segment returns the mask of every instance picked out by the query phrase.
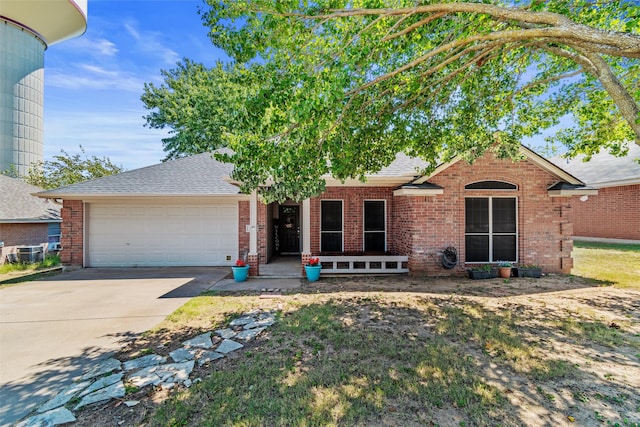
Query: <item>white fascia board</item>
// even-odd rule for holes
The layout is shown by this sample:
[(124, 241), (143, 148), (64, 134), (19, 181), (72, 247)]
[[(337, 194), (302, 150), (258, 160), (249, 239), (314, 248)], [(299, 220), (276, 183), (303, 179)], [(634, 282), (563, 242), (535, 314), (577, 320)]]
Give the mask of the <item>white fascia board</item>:
[(433, 196), (440, 195), (444, 193), (444, 189), (440, 188), (441, 189), (430, 189), (408, 188), (401, 188), (394, 191), (393, 194), (395, 196)]
[(598, 189), (564, 189), (562, 190), (548, 190), (548, 196), (553, 197), (567, 197), (578, 196), (589, 195), (587, 196), (594, 195), (598, 195)]
[(411, 181), (415, 178), (414, 174), (409, 176), (375, 176), (367, 177), (365, 182), (363, 182), (357, 179), (349, 179), (342, 182), (341, 180), (330, 177), (324, 177), (325, 181), (327, 187), (396, 187), (405, 184), (410, 181)]
[(251, 195), (239, 194), (89, 194), (49, 195), (36, 193), (35, 195), (42, 198), (54, 198), (64, 200), (80, 200), (91, 203), (100, 202), (110, 202), (119, 201), (126, 202), (137, 201), (146, 202), (150, 201), (159, 202), (164, 202), (178, 199), (182, 202), (188, 201), (199, 202), (245, 200), (249, 200)]

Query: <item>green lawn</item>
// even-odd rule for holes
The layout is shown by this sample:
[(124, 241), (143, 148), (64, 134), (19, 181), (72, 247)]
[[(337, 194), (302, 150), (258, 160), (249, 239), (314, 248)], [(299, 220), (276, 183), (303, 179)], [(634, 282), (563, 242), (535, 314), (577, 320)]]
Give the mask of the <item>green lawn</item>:
[[(56, 266), (60, 265), (60, 260), (58, 255), (47, 255), (43, 261), (38, 263), (18, 263), (12, 264), (6, 263), (0, 266), (0, 287), (6, 286), (26, 280), (32, 280), (33, 276), (30, 275), (41, 270), (46, 270)], [(22, 277), (27, 277), (28, 279), (22, 279)]]
[(574, 267), (572, 274), (609, 283), (621, 288), (640, 289), (640, 245), (631, 245), (575, 241), (573, 255), (574, 261)]
[[(160, 426), (431, 426), (481, 426), (612, 425), (640, 427), (640, 399), (635, 378), (640, 378), (640, 315), (634, 301), (639, 301), (640, 246), (576, 244), (573, 282), (580, 284), (567, 294), (555, 292), (547, 284), (527, 295), (512, 298), (470, 297), (443, 294), (351, 291), (327, 287), (326, 291), (294, 293), (264, 300), (257, 294), (233, 295), (207, 294), (194, 298), (146, 335), (145, 351), (172, 348), (188, 334), (225, 327), (232, 318), (255, 308), (275, 308), (279, 320), (258, 340), (233, 357), (216, 362), (202, 374), (202, 381), (185, 390), (172, 393), (167, 400), (137, 418), (131, 425)], [(512, 279), (513, 284), (536, 283), (536, 279)], [(334, 285), (339, 278), (320, 280)]]

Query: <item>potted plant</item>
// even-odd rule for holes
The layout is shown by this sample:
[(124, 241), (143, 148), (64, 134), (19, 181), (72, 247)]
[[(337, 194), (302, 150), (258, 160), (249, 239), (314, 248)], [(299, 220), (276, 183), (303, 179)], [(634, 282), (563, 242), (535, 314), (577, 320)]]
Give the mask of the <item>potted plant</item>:
[(241, 282), (246, 281), (248, 276), (250, 267), (244, 260), (238, 259), (232, 267), (233, 276), (236, 282)]
[(511, 277), (513, 264), (510, 262), (502, 261), (498, 261), (498, 271), (501, 278), (509, 278)]
[(474, 280), (494, 278), (496, 277), (496, 272), (489, 264), (485, 264), (485, 265), (474, 267), (468, 270), (469, 277)]
[(319, 258), (311, 258), (305, 266), (304, 266), (307, 279), (311, 282), (319, 280), (320, 275), (322, 266)]
[(515, 268), (517, 277), (525, 277), (540, 278), (542, 273), (541, 272), (541, 267), (534, 265), (524, 265), (519, 267)]

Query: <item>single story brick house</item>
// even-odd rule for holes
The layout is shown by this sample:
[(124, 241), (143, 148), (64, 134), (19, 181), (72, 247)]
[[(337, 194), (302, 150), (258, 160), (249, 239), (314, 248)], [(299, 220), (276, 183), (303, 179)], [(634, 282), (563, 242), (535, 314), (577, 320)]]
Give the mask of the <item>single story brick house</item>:
[(15, 255), (18, 247), (26, 246), (33, 247), (39, 246), (43, 249), (39, 252), (43, 254), (50, 248), (56, 249), (60, 238), (61, 205), (53, 200), (43, 199), (32, 196), (32, 193), (39, 192), (43, 189), (28, 184), (19, 179), (9, 177), (4, 175), (0, 175), (0, 265), (6, 261), (8, 255)]
[(574, 216), (574, 237), (581, 239), (595, 238), (633, 240), (640, 241), (640, 162), (640, 146), (629, 142), (629, 151), (625, 157), (616, 157), (603, 150), (594, 156), (587, 162), (583, 162), (584, 156), (578, 156), (573, 159), (565, 159), (558, 156), (549, 160), (584, 181), (588, 186), (598, 189), (598, 197), (592, 197), (572, 198), (572, 205)]
[[(40, 193), (40, 197), (62, 199), (62, 259), (63, 263), (92, 267), (133, 266), (231, 266), (238, 257), (246, 255), (253, 275), (259, 275), (260, 266), (270, 262), (277, 255), (297, 255), (303, 264), (311, 257), (319, 256), (326, 272), (407, 272), (434, 275), (463, 274), (469, 265), (504, 261), (541, 266), (545, 272), (568, 273), (572, 266), (572, 198), (598, 193), (585, 186), (583, 182), (522, 145), (523, 162), (498, 159), (490, 152), (470, 165), (460, 159), (439, 165), (428, 177), (417, 174), (425, 162), (399, 154), (395, 161), (363, 183), (359, 181), (340, 182), (327, 177), (327, 190), (319, 196), (297, 202), (263, 204), (256, 194), (241, 194), (230, 178), (232, 166), (218, 162), (206, 153)], [(442, 250), (453, 246), (459, 255), (453, 268), (443, 268)]]

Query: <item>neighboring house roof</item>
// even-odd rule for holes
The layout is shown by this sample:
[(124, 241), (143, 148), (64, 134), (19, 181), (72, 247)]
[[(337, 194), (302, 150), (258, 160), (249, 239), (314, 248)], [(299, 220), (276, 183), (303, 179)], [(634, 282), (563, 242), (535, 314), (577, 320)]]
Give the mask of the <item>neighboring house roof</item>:
[(60, 211), (61, 205), (50, 200), (44, 200), (33, 196), (32, 194), (43, 190), (38, 187), (30, 185), (18, 179), (0, 175), (0, 223), (20, 223), (61, 222)]
[(572, 159), (566, 159), (561, 156), (557, 156), (549, 159), (555, 164), (572, 174), (578, 177), (589, 185), (599, 188), (626, 185), (631, 185), (640, 184), (640, 163), (637, 162), (640, 157), (640, 146), (634, 143), (630, 143), (628, 154), (623, 157), (616, 157), (610, 154), (603, 149), (592, 157), (588, 162), (584, 162), (585, 155), (580, 155)]
[(130, 197), (193, 196), (212, 196), (239, 195), (239, 188), (227, 182), (224, 177), (230, 174), (233, 168), (231, 164), (222, 163), (213, 158), (211, 153), (203, 153), (121, 173), (38, 193), (38, 197), (48, 197), (69, 199), (76, 198), (101, 197)]

